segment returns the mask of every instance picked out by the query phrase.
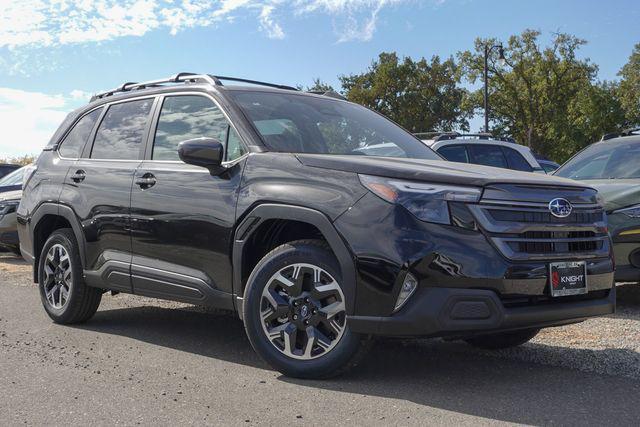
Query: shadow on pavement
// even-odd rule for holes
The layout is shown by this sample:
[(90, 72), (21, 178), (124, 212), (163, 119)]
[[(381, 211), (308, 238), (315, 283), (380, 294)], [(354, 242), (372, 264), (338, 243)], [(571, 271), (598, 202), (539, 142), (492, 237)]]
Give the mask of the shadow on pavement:
[[(489, 357), (461, 344), (430, 340), (399, 341), (387, 340), (378, 343), (357, 369), (343, 377), (326, 381), (304, 381), (281, 377), (282, 381), (307, 387), (410, 401), (416, 404), (492, 419), (526, 424), (635, 424), (640, 416), (637, 398), (640, 394), (640, 386), (637, 380), (587, 373), (576, 370), (496, 357)], [(218, 359), (265, 369), (270, 369), (253, 351), (244, 333), (243, 324), (234, 316), (207, 313), (198, 308), (172, 309), (156, 307), (136, 307), (98, 312), (95, 317), (80, 328), (102, 333), (123, 336), (169, 348)], [(598, 351), (553, 347), (532, 343), (525, 351), (532, 353), (554, 352), (555, 357), (565, 357), (567, 361), (584, 359), (585, 353)], [(606, 349), (608, 358), (629, 357), (625, 349)]]
[(14, 254), (10, 252), (0, 252), (0, 263), (4, 264), (15, 265), (27, 266), (28, 264), (22, 257)]

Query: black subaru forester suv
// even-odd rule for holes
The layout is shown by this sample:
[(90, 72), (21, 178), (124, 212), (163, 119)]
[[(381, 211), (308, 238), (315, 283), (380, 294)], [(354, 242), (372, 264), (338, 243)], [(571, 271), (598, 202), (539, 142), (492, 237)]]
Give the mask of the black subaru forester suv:
[[(45, 148), (27, 181), (18, 216), (22, 254), (32, 263), (45, 310), (56, 323), (67, 324), (86, 321), (94, 315), (104, 292), (124, 292), (237, 311), (255, 351), (274, 367), (290, 377), (319, 378), (338, 374), (356, 363), (372, 336), (416, 336), (461, 339), (483, 348), (502, 348), (521, 344), (534, 337), (540, 328), (567, 324), (614, 312), (613, 262), (605, 215), (594, 190), (572, 180), (481, 166), (446, 162), (412, 135), (377, 113), (339, 98), (335, 93), (309, 94), (284, 86), (224, 77), (183, 73), (167, 79), (128, 85), (93, 97), (90, 103), (70, 114)], [(222, 81), (244, 82), (244, 86), (223, 86)]]

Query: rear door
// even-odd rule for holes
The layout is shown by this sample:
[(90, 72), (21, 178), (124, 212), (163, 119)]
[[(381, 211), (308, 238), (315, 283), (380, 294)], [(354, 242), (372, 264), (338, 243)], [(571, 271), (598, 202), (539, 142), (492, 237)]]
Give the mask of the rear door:
[(83, 232), (86, 259), (85, 272), (87, 282), (92, 285), (131, 292), (130, 271), (131, 256), (130, 205), (131, 190), (135, 170), (142, 160), (150, 123), (150, 118), (155, 98), (148, 97), (114, 103), (105, 108), (92, 138), (93, 143), (86, 146), (81, 157), (72, 166), (67, 175), (61, 202), (71, 207), (81, 223)]
[[(144, 162), (137, 168), (132, 194), (132, 277), (134, 293), (200, 304), (231, 307), (231, 279), (232, 275), (230, 254), (233, 236), (236, 204), (246, 150), (235, 129), (214, 99), (206, 94), (168, 94), (159, 101), (154, 125)], [(213, 137), (224, 143), (227, 169), (223, 174), (214, 176), (205, 168), (184, 164), (178, 157), (177, 147), (181, 141), (201, 137)]]

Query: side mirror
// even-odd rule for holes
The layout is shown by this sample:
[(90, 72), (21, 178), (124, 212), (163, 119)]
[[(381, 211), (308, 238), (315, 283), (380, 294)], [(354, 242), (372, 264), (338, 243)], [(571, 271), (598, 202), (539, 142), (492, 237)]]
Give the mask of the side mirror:
[(212, 138), (197, 138), (179, 142), (178, 149), (179, 158), (185, 163), (204, 167), (210, 170), (212, 174), (220, 171), (224, 155), (224, 149), (222, 143), (216, 139)]

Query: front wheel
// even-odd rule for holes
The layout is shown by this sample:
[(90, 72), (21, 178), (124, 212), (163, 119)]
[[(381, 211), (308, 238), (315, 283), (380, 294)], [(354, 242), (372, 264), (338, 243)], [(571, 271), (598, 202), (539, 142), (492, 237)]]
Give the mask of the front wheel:
[(243, 311), (245, 328), (250, 341), (256, 352), (271, 365), (287, 376), (302, 378), (325, 378), (341, 374), (356, 364), (364, 352), (362, 337), (351, 332), (347, 324), (345, 301), (338, 262), (323, 241), (307, 240), (287, 243), (268, 253), (257, 265), (251, 275), (245, 290)]

